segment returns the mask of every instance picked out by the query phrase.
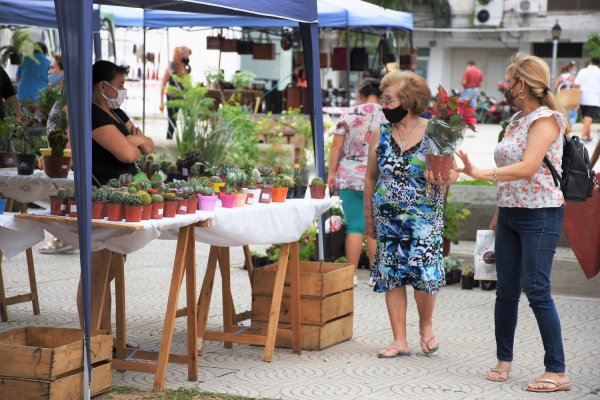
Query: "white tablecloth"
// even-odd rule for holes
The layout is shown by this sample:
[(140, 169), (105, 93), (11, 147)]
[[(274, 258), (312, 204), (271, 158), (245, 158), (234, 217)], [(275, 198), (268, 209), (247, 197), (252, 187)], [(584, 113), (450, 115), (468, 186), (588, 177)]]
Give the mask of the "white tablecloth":
[[(160, 220), (151, 220), (143, 221), (133, 224), (142, 225), (145, 229), (134, 230), (106, 227), (92, 227), (92, 241), (91, 245), (92, 251), (107, 249), (124, 254), (132, 253), (142, 248), (155, 239), (177, 239), (178, 231), (180, 227), (189, 225), (212, 218), (213, 212), (199, 212), (195, 214), (178, 215), (174, 218), (164, 218)], [(35, 223), (38, 229), (44, 229), (75, 248), (79, 248), (77, 225), (69, 223), (22, 220), (15, 220), (14, 224), (18, 226), (22, 223)], [(47, 213), (41, 212), (35, 214), (48, 215)], [(197, 228), (200, 230), (205, 228)]]
[(340, 202), (339, 198), (330, 198), (322, 200), (308, 199), (293, 199), (280, 203), (260, 204), (230, 209), (216, 208), (210, 227), (196, 230), (196, 240), (207, 244), (232, 247), (236, 246), (281, 243), (287, 243), (297, 241), (310, 226), (314, 219), (336, 204)]
[(25, 203), (42, 201), (46, 203), (50, 195), (54, 195), (59, 187), (69, 184), (73, 186), (73, 173), (71, 170), (68, 177), (64, 179), (60, 178), (49, 178), (42, 170), (37, 170), (31, 175), (18, 175), (16, 168), (0, 168), (0, 192), (16, 201)]
[(14, 213), (5, 213), (0, 216), (0, 251), (9, 259), (30, 247), (44, 240), (44, 232), (42, 227), (32, 221), (14, 220)]

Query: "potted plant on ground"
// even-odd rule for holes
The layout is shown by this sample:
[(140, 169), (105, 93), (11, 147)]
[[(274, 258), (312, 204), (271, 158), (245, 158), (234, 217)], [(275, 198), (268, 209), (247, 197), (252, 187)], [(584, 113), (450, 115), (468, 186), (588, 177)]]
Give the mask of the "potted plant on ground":
[(467, 290), (472, 290), (472, 289), (474, 285), (474, 273), (473, 268), (467, 265), (463, 265), (462, 270), (461, 279), (461, 283), (462, 289)]
[(142, 218), (143, 206), (141, 197), (136, 194), (129, 193), (124, 196), (124, 200), (125, 222), (140, 222)]
[(314, 177), (311, 182), (310, 187), (311, 198), (314, 199), (323, 199), (325, 198), (326, 186), (323, 179), (319, 177)]
[(51, 178), (67, 178), (71, 162), (70, 149), (66, 149), (68, 139), (64, 129), (57, 128), (48, 133), (48, 142), (51, 150), (42, 149), (44, 168), (46, 175)]
[(444, 215), (443, 251), (443, 256), (448, 256), (450, 252), (451, 243), (458, 244), (459, 225), (459, 221), (464, 219), (470, 215), (470, 210), (462, 205), (461, 203), (456, 203), (449, 200), (451, 195), (449, 193), (445, 200)]
[(446, 280), (446, 284), (449, 285), (459, 283), (461, 279), (461, 272), (462, 274), (461, 268), (463, 264), (463, 260), (453, 256), (448, 256), (443, 258), (444, 267)]

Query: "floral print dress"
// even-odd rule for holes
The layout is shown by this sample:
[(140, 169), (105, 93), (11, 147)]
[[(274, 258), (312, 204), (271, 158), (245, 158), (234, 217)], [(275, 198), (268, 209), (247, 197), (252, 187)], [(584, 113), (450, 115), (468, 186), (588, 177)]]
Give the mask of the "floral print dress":
[(380, 140), (377, 150), (379, 176), (373, 197), (373, 211), (377, 240), (377, 249), (371, 274), (375, 283), (374, 291), (383, 292), (410, 284), (417, 290), (430, 294), (437, 294), (440, 288), (446, 284), (442, 260), (443, 210), (443, 194), (440, 187), (434, 185), (428, 193), (423, 173), (426, 168), (425, 155), (430, 143), (426, 137), (418, 144), (402, 153), (398, 145), (392, 137), (390, 124), (382, 124), (380, 130)]

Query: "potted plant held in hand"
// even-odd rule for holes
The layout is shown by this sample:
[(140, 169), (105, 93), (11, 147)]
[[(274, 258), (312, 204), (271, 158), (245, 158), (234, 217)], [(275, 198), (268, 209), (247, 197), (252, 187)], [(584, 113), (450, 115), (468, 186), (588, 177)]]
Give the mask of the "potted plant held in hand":
[(314, 199), (323, 199), (325, 198), (326, 188), (326, 184), (325, 184), (323, 179), (319, 177), (314, 177), (311, 182), (310, 187), (311, 198)]
[(44, 168), (46, 175), (51, 178), (66, 178), (68, 175), (71, 163), (71, 150), (66, 148), (68, 141), (67, 135), (64, 130), (60, 128), (56, 128), (48, 134), (48, 142), (51, 149), (42, 149)]

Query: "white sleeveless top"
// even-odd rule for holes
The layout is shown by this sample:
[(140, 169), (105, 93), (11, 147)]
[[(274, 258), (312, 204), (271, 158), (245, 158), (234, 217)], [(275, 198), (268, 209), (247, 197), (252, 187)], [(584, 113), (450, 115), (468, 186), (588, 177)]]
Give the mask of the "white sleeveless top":
[[(559, 175), (562, 174), (563, 139), (566, 127), (566, 120), (562, 114), (543, 105), (523, 118), (521, 112), (516, 113), (511, 119), (507, 127), (503, 140), (496, 146), (494, 154), (496, 165), (500, 167), (510, 165), (523, 160), (523, 155), (527, 145), (527, 139), (529, 128), (533, 122), (539, 118), (554, 116), (559, 127), (560, 131), (558, 138), (550, 147), (547, 156)], [(560, 187), (556, 187), (549, 170), (543, 162), (531, 178), (498, 183), (497, 201), (499, 207), (537, 208), (558, 207), (564, 204), (564, 198)]]

